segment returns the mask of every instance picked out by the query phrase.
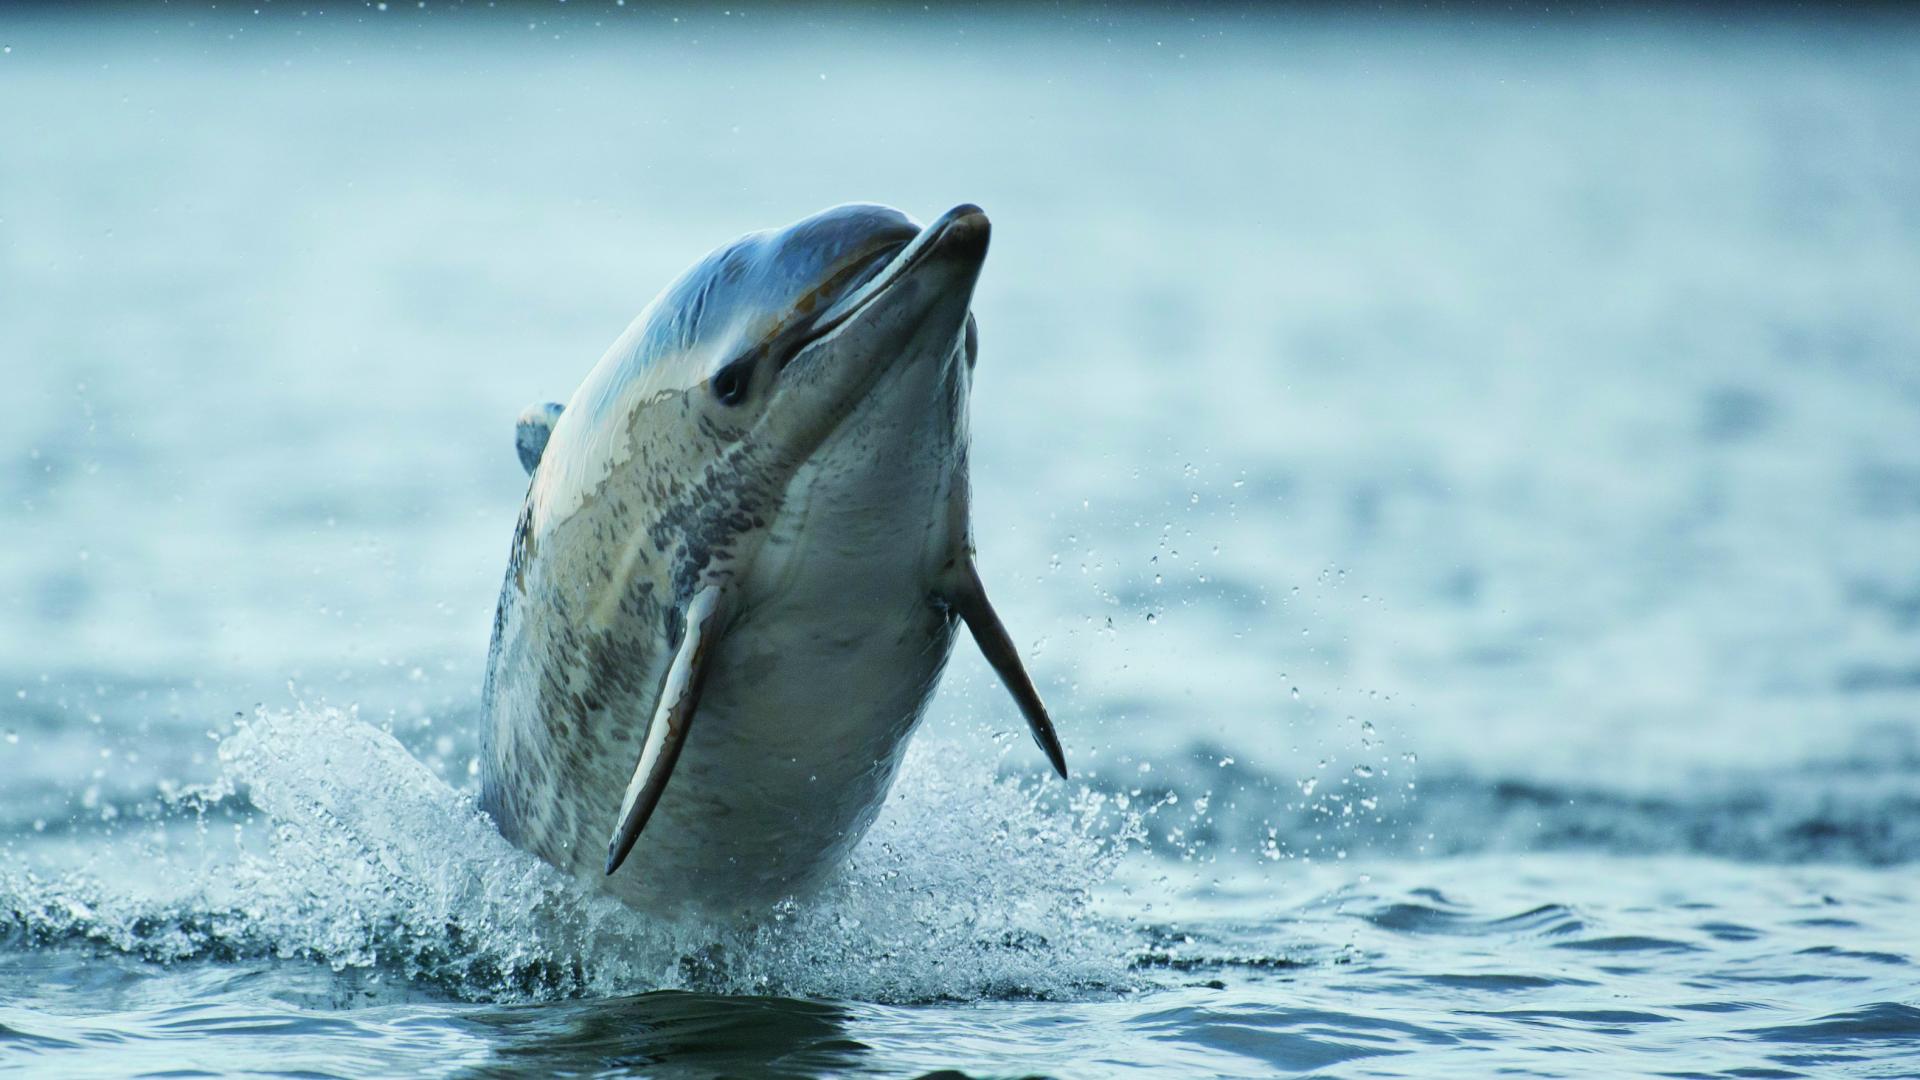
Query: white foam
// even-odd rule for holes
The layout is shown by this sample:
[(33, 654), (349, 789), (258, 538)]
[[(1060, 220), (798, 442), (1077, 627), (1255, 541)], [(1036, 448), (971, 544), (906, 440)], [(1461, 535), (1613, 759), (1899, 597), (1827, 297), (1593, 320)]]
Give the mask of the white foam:
[(163, 961), (209, 956), (269, 955), (393, 971), (471, 999), (514, 1000), (680, 988), (888, 1001), (1103, 994), (1129, 985), (1129, 936), (1091, 911), (1092, 890), (1108, 877), (1138, 825), (1120, 821), (1100, 796), (994, 778), (989, 763), (956, 769), (967, 756), (923, 742), (910, 753), (888, 806), (843, 873), (815, 897), (783, 903), (753, 923), (663, 924), (595, 892), (505, 842), (472, 802), (407, 753), (391, 735), (336, 709), (261, 711), (220, 743), (221, 780), (175, 800), (182, 816), (246, 795), (256, 809), (229, 845), (221, 828), (180, 829), (151, 844), (139, 882), (112, 881), (85, 871), (48, 878), (19, 866), (0, 873), (0, 900), (27, 933), (43, 938), (89, 940)]

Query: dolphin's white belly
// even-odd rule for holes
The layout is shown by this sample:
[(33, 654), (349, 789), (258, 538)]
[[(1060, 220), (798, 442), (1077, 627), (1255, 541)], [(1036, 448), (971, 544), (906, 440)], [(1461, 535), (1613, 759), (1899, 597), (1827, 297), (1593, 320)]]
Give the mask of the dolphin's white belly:
[[(955, 638), (956, 622), (930, 595), (935, 574), (952, 555), (954, 487), (967, 481), (952, 456), (958, 418), (951, 415), (879, 418), (862, 409), (794, 478), (743, 590), (752, 600), (726, 631), (709, 661), (698, 710), (673, 778), (625, 869), (605, 885), (637, 906), (657, 908), (690, 898), (703, 905), (763, 903), (804, 888), (840, 862), (879, 812), (908, 737), (937, 684)], [(930, 365), (890, 375), (894, 379), (952, 378)], [(612, 786), (624, 785), (632, 764), (614, 760)], [(929, 389), (917, 396), (937, 403), (954, 399)]]
[[(908, 736), (947, 659), (955, 634), (944, 616), (923, 599), (914, 609), (875, 603), (808, 611), (767, 611), (736, 625), (713, 657), (710, 679), (671, 784), (622, 873), (606, 885), (641, 907), (683, 895), (705, 904), (763, 902), (804, 888), (841, 861), (881, 807)], [(675, 881), (659, 881), (657, 871), (671, 873)]]

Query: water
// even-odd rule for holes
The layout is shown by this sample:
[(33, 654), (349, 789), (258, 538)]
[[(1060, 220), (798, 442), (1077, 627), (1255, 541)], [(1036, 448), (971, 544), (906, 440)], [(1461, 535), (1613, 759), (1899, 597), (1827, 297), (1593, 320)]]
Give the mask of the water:
[[(38, 9), (0, 14), (0, 507), (0, 1065), (67, 1076), (162, 1072), (818, 1074), (1920, 1075), (1920, 127), (1920, 37), (1911, 23), (1519, 18), (1452, 23), (1383, 15), (784, 13), (535, 5), (463, 12), (178, 10), (109, 23)], [(522, 480), (510, 428), (527, 402), (563, 397), (659, 284), (725, 238), (859, 197), (929, 215), (968, 199), (994, 214), (973, 422), (981, 567), (1056, 713), (1077, 778), (1050, 782), (1011, 705), (972, 650), (961, 649), (887, 812), (839, 882), (745, 926), (663, 927), (596, 898), (497, 840), (470, 805), (480, 662)]]

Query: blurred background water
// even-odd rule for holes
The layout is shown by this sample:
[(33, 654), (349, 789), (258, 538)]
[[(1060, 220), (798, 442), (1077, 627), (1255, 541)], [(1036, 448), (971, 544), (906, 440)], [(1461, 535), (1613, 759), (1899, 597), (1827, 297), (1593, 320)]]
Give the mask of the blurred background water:
[[(623, 1071), (669, 1075), (850, 1073), (1344, 1075), (1920, 1075), (1920, 27), (1892, 15), (1795, 17), (1110, 10), (389, 4), (0, 12), (0, 515), (0, 1064), (53, 1073)], [(971, 648), (960, 648), (905, 780), (843, 882), (754, 926), (666, 933), (565, 883), (493, 838), (467, 804), (485, 636), (524, 479), (510, 445), (520, 407), (567, 396), (605, 346), (669, 277), (724, 240), (848, 200), (887, 201), (925, 219), (966, 200), (994, 216), (972, 422), (981, 567), (1055, 709), (1077, 779), (1049, 786), (1011, 707)]]

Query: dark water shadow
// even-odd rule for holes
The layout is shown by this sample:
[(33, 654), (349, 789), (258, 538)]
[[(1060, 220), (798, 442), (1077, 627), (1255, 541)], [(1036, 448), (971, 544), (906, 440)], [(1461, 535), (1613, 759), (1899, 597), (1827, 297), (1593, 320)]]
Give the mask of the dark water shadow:
[(871, 1048), (847, 1036), (848, 1012), (832, 1004), (776, 997), (740, 997), (661, 991), (625, 998), (493, 1009), (467, 1014), (466, 1022), (485, 1028), (495, 1047), (495, 1061), (466, 1073), (472, 1076), (589, 1073), (598, 1075), (630, 1073), (656, 1077), (808, 1077), (857, 1071)]

